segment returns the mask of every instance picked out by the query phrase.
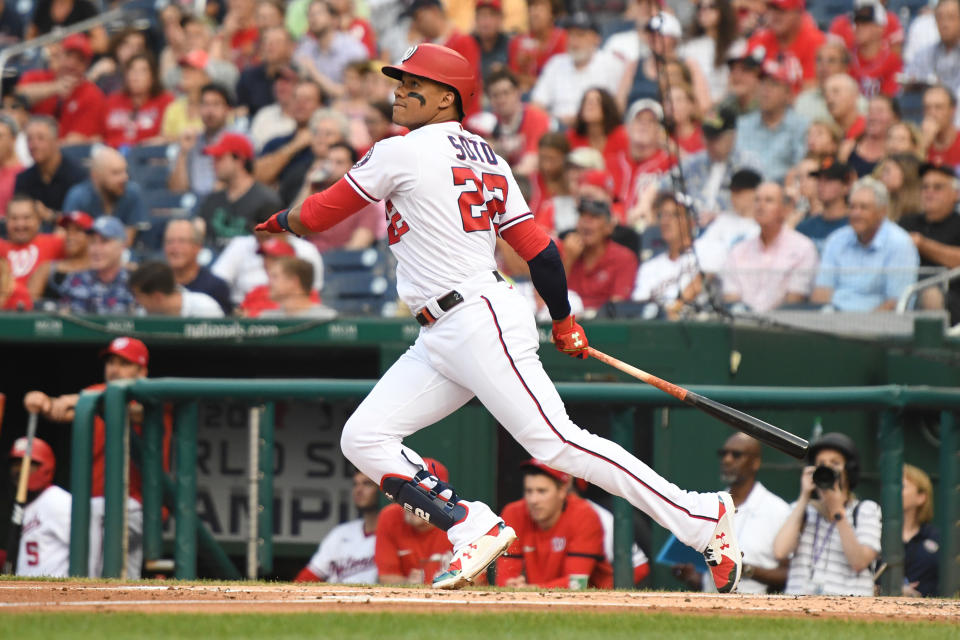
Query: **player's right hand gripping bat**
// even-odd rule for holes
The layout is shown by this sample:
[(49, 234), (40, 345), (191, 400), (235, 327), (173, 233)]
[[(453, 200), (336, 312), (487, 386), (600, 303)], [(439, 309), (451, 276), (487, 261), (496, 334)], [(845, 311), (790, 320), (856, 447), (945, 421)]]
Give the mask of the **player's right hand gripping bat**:
[(38, 415), (33, 411), (29, 415), (26, 450), (22, 459), (15, 501), (11, 515), (10, 527), (8, 533), (6, 560), (3, 567), (2, 573), (6, 575), (15, 573), (16, 567), (28, 490), (28, 481), (31, 469), (32, 448), (36, 432)]
[(675, 397), (687, 404), (713, 416), (731, 426), (797, 459), (802, 459), (807, 455), (808, 442), (792, 433), (786, 431), (757, 418), (695, 393), (639, 369), (599, 351), (592, 347), (588, 347), (589, 355)]

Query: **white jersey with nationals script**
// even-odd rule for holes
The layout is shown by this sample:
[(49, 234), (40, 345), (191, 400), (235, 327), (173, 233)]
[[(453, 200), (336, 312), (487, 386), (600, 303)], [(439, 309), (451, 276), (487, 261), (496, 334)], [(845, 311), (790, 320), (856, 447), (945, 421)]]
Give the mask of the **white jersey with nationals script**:
[(17, 562), (16, 575), (24, 576), (67, 577), (69, 568), (70, 523), (71, 519), (72, 501), (70, 493), (55, 485), (51, 485), (25, 507), (22, 531)]
[(373, 533), (367, 534), (364, 529), (364, 520), (361, 518), (338, 525), (331, 530), (321, 543), (309, 562), (308, 567), (312, 574), (325, 581), (332, 583), (371, 584), (376, 583), (378, 575), (374, 557), (376, 537)]
[(465, 131), (457, 121), (423, 126), (403, 136), (380, 141), (346, 174), (347, 181), (364, 198), (371, 202), (385, 200), (389, 246), (397, 258), (397, 285), (400, 298), (412, 309), (420, 309), (428, 299), (447, 293), (459, 283), (482, 272), (491, 272), (496, 269), (494, 251), (497, 233), (532, 217), (506, 161), (496, 155), (485, 139)]

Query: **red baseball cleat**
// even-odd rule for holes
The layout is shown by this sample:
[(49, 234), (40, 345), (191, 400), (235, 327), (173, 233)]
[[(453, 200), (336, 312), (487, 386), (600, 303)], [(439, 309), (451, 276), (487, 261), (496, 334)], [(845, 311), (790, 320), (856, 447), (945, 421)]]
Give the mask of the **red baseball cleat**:
[(734, 532), (732, 524), (732, 517), (735, 511), (733, 500), (729, 493), (722, 492), (718, 494), (720, 502), (718, 521), (711, 540), (703, 552), (704, 557), (712, 575), (718, 593), (729, 593), (735, 590), (740, 580), (742, 569), (742, 556)]

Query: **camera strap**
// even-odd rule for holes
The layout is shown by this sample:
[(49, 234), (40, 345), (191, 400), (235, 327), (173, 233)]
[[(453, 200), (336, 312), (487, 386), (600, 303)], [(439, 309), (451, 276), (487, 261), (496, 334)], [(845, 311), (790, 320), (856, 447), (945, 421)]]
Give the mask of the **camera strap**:
[(816, 567), (828, 544), (836, 525), (836, 522), (831, 522), (825, 534), (823, 541), (818, 551), (817, 546), (817, 542), (819, 535), (820, 524), (822, 517), (818, 511), (815, 526), (814, 537), (812, 547), (812, 558), (810, 570), (810, 579), (812, 580)]

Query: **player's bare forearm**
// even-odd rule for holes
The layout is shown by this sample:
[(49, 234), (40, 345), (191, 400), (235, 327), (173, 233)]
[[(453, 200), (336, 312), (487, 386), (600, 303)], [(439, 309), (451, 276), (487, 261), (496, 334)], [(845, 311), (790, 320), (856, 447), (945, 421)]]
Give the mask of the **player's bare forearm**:
[(300, 216), (303, 204), (302, 203), (296, 205), (290, 209), (287, 219), (290, 228), (296, 235), (301, 236), (306, 235), (312, 231), (301, 221)]

